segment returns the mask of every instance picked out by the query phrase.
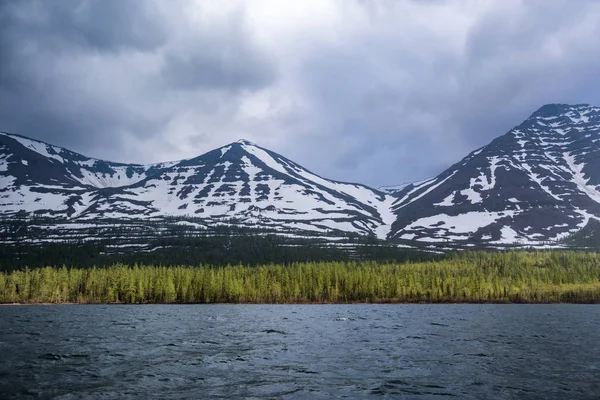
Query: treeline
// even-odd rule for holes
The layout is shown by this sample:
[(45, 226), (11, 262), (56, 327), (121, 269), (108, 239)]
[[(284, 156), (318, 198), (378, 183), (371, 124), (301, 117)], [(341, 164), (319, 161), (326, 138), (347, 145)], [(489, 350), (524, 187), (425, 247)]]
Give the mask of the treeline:
[(0, 302), (8, 303), (253, 303), (390, 302), (543, 302), (600, 303), (600, 254), (577, 252), (464, 252), (439, 261), (392, 263), (362, 262), (311, 262), (288, 265), (197, 267), (128, 266), (119, 264), (106, 268), (52, 268), (26, 269), (0, 274)]
[(57, 243), (38, 245), (0, 244), (0, 271), (6, 272), (27, 267), (34, 268), (50, 265), (62, 265), (81, 268), (95, 267), (105, 267), (119, 263), (130, 265), (135, 263), (148, 265), (155, 264), (172, 266), (206, 264), (217, 266), (236, 265), (289, 264), (299, 262), (366, 260), (385, 261), (427, 260), (440, 256), (409, 249), (404, 249), (382, 241), (372, 243), (370, 238), (348, 238), (345, 248), (328, 245), (319, 239), (298, 239), (275, 235), (256, 236), (228, 234), (221, 236), (158, 238), (149, 241), (145, 247), (152, 251), (145, 251), (137, 247), (120, 247), (122, 242), (107, 240), (97, 243), (92, 242), (76, 244)]

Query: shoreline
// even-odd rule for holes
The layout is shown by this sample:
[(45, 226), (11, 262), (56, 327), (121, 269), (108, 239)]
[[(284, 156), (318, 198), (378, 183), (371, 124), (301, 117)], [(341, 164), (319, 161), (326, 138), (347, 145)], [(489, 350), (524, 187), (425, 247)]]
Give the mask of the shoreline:
[(270, 305), (274, 306), (295, 305), (324, 305), (322, 306), (331, 305), (545, 305), (562, 304), (585, 305), (600, 305), (600, 301), (590, 302), (571, 302), (557, 301), (537, 302), (523, 301), (519, 302), (501, 301), (414, 301), (380, 301), (378, 302), (280, 302), (276, 303), (272, 302), (217, 302), (211, 303), (201, 302), (195, 303), (191, 302), (171, 303), (127, 303), (123, 302), (115, 303), (87, 303), (83, 302), (79, 303), (69, 302), (52, 303), (46, 302), (10, 303), (0, 303), (0, 307), (21, 306), (57, 306), (76, 305), (91, 306), (95, 305), (116, 306), (128, 305), (133, 306), (156, 305), (180, 305), (193, 306), (226, 305)]

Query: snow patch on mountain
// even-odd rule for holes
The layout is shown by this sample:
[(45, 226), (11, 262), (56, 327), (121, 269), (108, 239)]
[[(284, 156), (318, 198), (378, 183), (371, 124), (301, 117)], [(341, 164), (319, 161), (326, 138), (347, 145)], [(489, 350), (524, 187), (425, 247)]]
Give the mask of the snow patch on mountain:
[[(405, 196), (401, 199), (395, 202), (394, 202), (393, 206), (396, 210), (406, 206), (420, 199), (437, 188), (443, 184), (453, 176), (456, 172), (455, 170), (447, 177), (436, 183), (432, 185), (430, 184), (437, 181), (436, 179), (430, 180), (425, 183), (418, 186), (412, 190)], [(425, 186), (427, 188), (419, 193), (414, 197), (410, 198), (410, 195), (414, 193)], [(406, 199), (409, 201), (405, 203)]]
[(456, 195), (456, 191), (453, 191), (452, 193), (445, 198), (444, 199), (443, 201), (438, 203), (434, 203), (435, 206), (446, 207), (450, 207), (454, 205), (454, 203), (453, 201)]
[[(17, 135), (10, 135), (11, 138), (18, 141), (20, 143), (25, 147), (34, 151), (46, 158), (57, 160), (61, 163), (65, 163), (65, 159), (58, 155), (64, 150), (62, 148), (49, 145), (45, 143), (33, 140)], [(7, 136), (9, 135), (1, 131), (0, 133)]]
[[(145, 178), (145, 173), (134, 172), (130, 172), (130, 176), (127, 175), (126, 167), (112, 167), (113, 173), (111, 174), (97, 172), (84, 169), (81, 170), (82, 177), (73, 177), (75, 180), (83, 185), (87, 185), (99, 188), (114, 188), (128, 186), (138, 182)], [(145, 167), (144, 172), (148, 169)]]
[(580, 191), (584, 193), (591, 199), (600, 204), (600, 193), (598, 190), (598, 186), (593, 186), (588, 184), (590, 178), (586, 179), (583, 172), (584, 165), (583, 163), (579, 164), (576, 163), (575, 158), (570, 152), (564, 152), (563, 156), (573, 174), (572, 177), (572, 182), (576, 184)]
[(478, 212), (475, 211), (457, 215), (449, 215), (444, 213), (418, 219), (406, 227), (405, 230), (410, 231), (417, 231), (421, 229), (427, 229), (433, 225), (439, 230), (443, 230), (448, 233), (455, 234), (473, 233), (477, 231), (481, 228), (495, 222), (499, 219), (514, 215), (515, 211), (489, 212)]

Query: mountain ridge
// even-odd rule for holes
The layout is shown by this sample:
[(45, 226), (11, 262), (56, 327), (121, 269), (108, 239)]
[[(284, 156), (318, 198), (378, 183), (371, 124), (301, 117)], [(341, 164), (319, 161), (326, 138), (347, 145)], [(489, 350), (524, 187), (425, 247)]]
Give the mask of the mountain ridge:
[[(64, 211), (69, 218), (118, 218), (199, 215), (209, 218), (240, 218), (248, 223), (285, 222), (301, 229), (311, 230), (316, 225), (319, 231), (335, 230), (352, 231), (385, 237), (387, 226), (391, 226), (390, 213), (381, 205), (392, 200), (389, 196), (365, 185), (335, 181), (320, 177), (285, 157), (241, 139), (193, 158), (167, 163), (142, 165), (136, 164), (118, 164), (90, 158), (59, 147), (19, 136), (15, 138), (9, 134), (3, 134), (24, 147), (2, 157), (7, 171), (16, 167), (21, 170), (19, 182), (23, 198), (23, 192), (47, 189), (48, 195), (63, 195), (63, 205), (70, 204)], [(65, 167), (57, 171), (67, 177), (57, 186), (48, 184), (56, 178), (46, 176), (45, 180), (33, 173), (38, 178), (34, 185), (26, 186), (32, 182), (27, 171), (32, 151), (44, 157), (44, 171), (53, 166)], [(25, 202), (10, 205), (5, 202), (0, 204), (2, 214), (17, 213), (23, 209), (14, 206), (25, 206)], [(48, 215), (53, 213), (41, 202), (42, 207), (25, 210)], [(108, 175), (120, 184), (106, 185)], [(287, 199), (280, 195), (278, 191), (286, 191)], [(302, 223), (303, 218), (312, 221), (309, 225)], [(30, 207), (35, 200), (26, 202)], [(1, 143), (8, 144), (5, 138)]]
[[(598, 188), (581, 185), (583, 171), (578, 168), (579, 162), (585, 159), (586, 172), (591, 177), (600, 165), (595, 159), (600, 155), (600, 148), (595, 144), (600, 138), (600, 108), (587, 105), (550, 104), (540, 108), (522, 123), (483, 147), (472, 152), (460, 161), (420, 187), (409, 186), (398, 193), (400, 200), (394, 205), (397, 215), (404, 210), (392, 229), (392, 236), (408, 239), (420, 238), (428, 241), (463, 240), (485, 241), (491, 234), (491, 239), (520, 242), (524, 244), (559, 240), (577, 228), (582, 228), (590, 219), (600, 215), (597, 201), (590, 202), (581, 196), (583, 192), (594, 197), (598, 195)], [(430, 204), (428, 209), (410, 206), (416, 194), (428, 200), (419, 204)], [(559, 222), (549, 227), (542, 219)], [(490, 229), (485, 228), (502, 222), (506, 224)], [(600, 175), (596, 173), (595, 183), (600, 185)], [(526, 220), (535, 220), (531, 227)], [(472, 220), (481, 219), (481, 225)], [(454, 230), (450, 224), (459, 225)], [(569, 202), (565, 202), (565, 197), (570, 197)], [(597, 157), (589, 157), (593, 153)]]
[(51, 144), (8, 133), (0, 133), (0, 216), (7, 218), (29, 215), (64, 218), (75, 221), (90, 221), (109, 218), (126, 220), (169, 217), (204, 219), (206, 226), (233, 218), (239, 225), (273, 229), (281, 233), (302, 232), (325, 234), (333, 232), (371, 235), (401, 243), (488, 245), (514, 244), (531, 246), (560, 241), (582, 229), (592, 220), (600, 220), (600, 108), (585, 104), (548, 104), (539, 108), (520, 124), (465, 157), (436, 176), (422, 181), (376, 189), (363, 184), (341, 182), (321, 177), (287, 158), (244, 139), (239, 140), (192, 158), (155, 164), (127, 164), (94, 159)]

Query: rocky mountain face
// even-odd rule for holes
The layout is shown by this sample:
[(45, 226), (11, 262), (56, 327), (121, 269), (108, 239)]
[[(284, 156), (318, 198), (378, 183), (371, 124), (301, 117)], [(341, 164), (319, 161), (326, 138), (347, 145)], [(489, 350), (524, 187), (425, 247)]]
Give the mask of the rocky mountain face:
[(83, 225), (102, 220), (125, 221), (155, 220), (167, 217), (189, 218), (205, 227), (225, 221), (243, 226), (268, 228), (286, 234), (292, 232), (323, 234), (347, 232), (370, 235), (403, 243), (485, 245), (514, 244), (539, 246), (574, 234), (600, 218), (600, 108), (587, 105), (554, 105), (543, 106), (520, 125), (469, 155), (434, 178), (406, 185), (384, 187), (376, 190), (363, 185), (337, 182), (320, 177), (280, 155), (243, 140), (228, 145), (194, 158), (175, 162), (144, 165), (114, 163), (90, 158), (59, 147), (12, 134), (0, 134), (0, 217), (6, 220), (18, 217), (41, 216), (66, 220)]
[(426, 181), (410, 185), (394, 193), (397, 199), (391, 208), (397, 217), (389, 235), (390, 239), (415, 240), (430, 242), (515, 243), (526, 245), (558, 240), (575, 232), (587, 225), (589, 220), (600, 218), (600, 108), (587, 105), (561, 105), (553, 104), (542, 107), (521, 124), (482, 148), (475, 151), (436, 177)]
[(321, 178), (288, 159), (244, 140), (239, 141), (194, 158), (176, 162), (147, 165), (119, 164), (88, 158), (71, 151), (15, 135), (1, 134), (0, 139), (0, 214), (6, 217), (19, 215), (54, 216), (80, 221), (104, 219), (136, 219), (170, 217), (191, 217), (204, 220), (208, 223), (235, 219), (241, 225), (275, 228), (287, 231), (303, 231), (324, 232), (337, 231), (376, 235), (385, 239), (395, 217), (390, 208), (393, 197), (359, 184), (343, 183)]
[(18, 215), (27, 215), (69, 217), (76, 217), (91, 203), (103, 193), (115, 191), (151, 176), (168, 167), (168, 163), (149, 165), (125, 164), (115, 163), (89, 158), (71, 151), (17, 135), (0, 133), (0, 215), (7, 217)]

